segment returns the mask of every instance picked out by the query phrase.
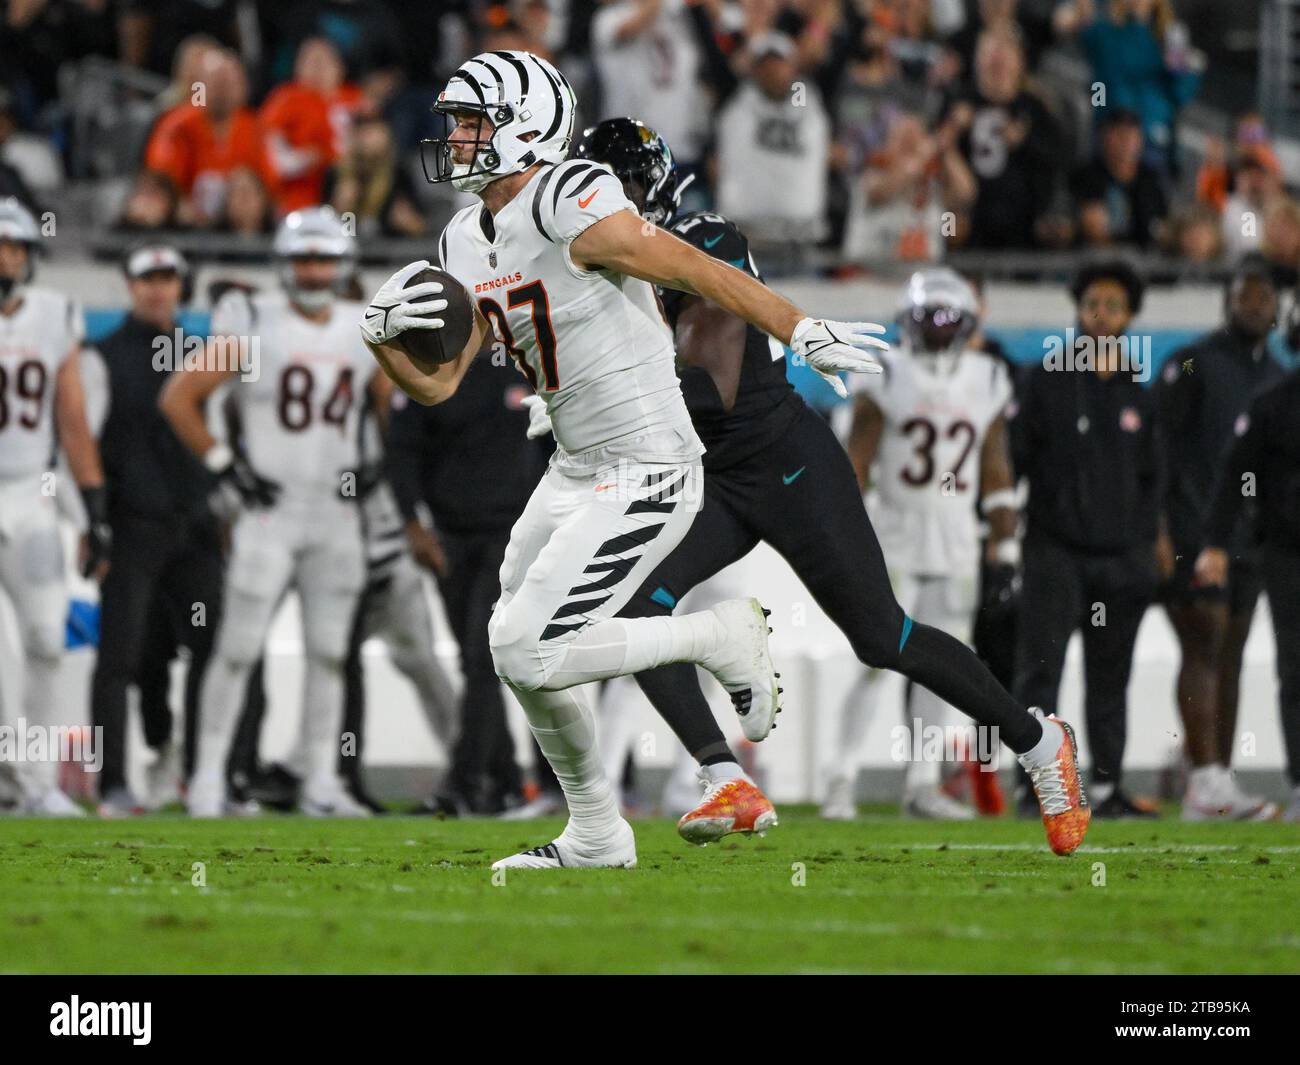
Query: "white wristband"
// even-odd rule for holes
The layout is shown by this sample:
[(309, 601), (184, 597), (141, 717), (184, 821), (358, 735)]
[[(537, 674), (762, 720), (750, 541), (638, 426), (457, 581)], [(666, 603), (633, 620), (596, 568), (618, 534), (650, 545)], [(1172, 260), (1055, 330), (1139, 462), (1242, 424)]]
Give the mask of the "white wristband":
[(1018, 510), (1018, 494), (1014, 488), (1003, 488), (989, 493), (981, 499), (980, 504), (982, 512), (987, 515), (996, 509), (1003, 508)]
[(993, 553), (994, 560), (1000, 564), (1018, 567), (1021, 560), (1021, 545), (1014, 537), (995, 542)]
[(201, 457), (206, 468), (213, 474), (219, 474), (231, 465), (234, 455), (229, 445), (220, 442), (215, 444)]

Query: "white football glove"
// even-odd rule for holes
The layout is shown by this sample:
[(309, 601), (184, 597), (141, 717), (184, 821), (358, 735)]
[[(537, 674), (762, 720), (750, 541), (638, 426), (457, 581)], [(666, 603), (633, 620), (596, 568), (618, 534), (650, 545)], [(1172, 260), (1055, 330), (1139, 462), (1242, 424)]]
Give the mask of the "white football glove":
[(545, 400), (539, 395), (535, 394), (525, 397), (522, 401), (522, 405), (527, 408), (529, 416), (529, 423), (526, 433), (527, 439), (536, 439), (552, 433), (552, 423), (547, 413)]
[(848, 392), (838, 375), (839, 371), (877, 374), (882, 372), (882, 366), (866, 349), (873, 348), (888, 351), (890, 346), (875, 335), (885, 333), (885, 326), (863, 322), (845, 323), (804, 317), (796, 326), (789, 345), (796, 356), (801, 356), (836, 392), (842, 398), (847, 398)]
[(366, 309), (360, 327), (366, 339), (372, 343), (384, 344), (410, 329), (436, 329), (444, 327), (444, 320), (434, 315), (448, 307), (446, 299), (426, 299), (441, 293), (443, 286), (438, 282), (426, 282), (407, 287), (411, 278), (431, 265), (426, 259), (407, 265), (392, 275), (378, 291)]

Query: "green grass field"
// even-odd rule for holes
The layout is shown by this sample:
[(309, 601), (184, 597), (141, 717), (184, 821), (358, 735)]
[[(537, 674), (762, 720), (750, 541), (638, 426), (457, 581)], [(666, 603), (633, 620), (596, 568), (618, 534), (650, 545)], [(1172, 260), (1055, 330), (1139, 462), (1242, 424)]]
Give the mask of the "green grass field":
[[(1039, 825), (1008, 820), (957, 825), (908, 822), (880, 813), (849, 824), (821, 822), (809, 811), (785, 809), (782, 826), (764, 839), (734, 838), (706, 849), (687, 847), (666, 820), (637, 821), (640, 865), (636, 870), (517, 872), (495, 885), (487, 865), (496, 858), (551, 839), (561, 822), (515, 823), (397, 818), (332, 823), (277, 816), (248, 821), (198, 822), (167, 816), (112, 822), (0, 821), (0, 970), (11, 972), (1049, 972), (1300, 972), (1300, 832), (1292, 825), (1097, 824), (1080, 854), (1063, 860), (1047, 852)], [(207, 886), (194, 886), (198, 862)]]

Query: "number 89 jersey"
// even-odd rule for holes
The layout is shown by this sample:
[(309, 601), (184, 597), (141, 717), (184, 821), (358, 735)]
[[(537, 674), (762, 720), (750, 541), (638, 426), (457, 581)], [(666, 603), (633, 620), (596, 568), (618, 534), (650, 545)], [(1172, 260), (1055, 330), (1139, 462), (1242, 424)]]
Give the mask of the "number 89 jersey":
[(220, 337), (249, 337), (253, 347), (254, 371), (234, 384), (233, 395), (240, 418), (242, 441), (250, 462), (258, 473), (282, 484), (285, 499), (310, 501), (339, 497), (343, 473), (356, 473), (360, 461), (359, 412), (375, 363), (355, 328), (364, 306), (352, 301), (334, 300), (327, 321), (315, 322), (294, 309), (285, 295), (277, 292), (249, 295), (232, 291), (219, 302), (212, 315), (210, 334)]
[(69, 298), (50, 290), (28, 287), (23, 290), (21, 306), (10, 316), (0, 315), (0, 480), (39, 475), (50, 468), (55, 452), (54, 394), (57, 374), (73, 347), (81, 342), (84, 332), (80, 308)]
[(885, 420), (871, 481), (878, 494), (871, 516), (891, 571), (934, 576), (973, 574), (978, 563), (979, 533), (975, 510), (980, 488), (980, 456), (988, 428), (1009, 403), (1012, 393), (1009, 372), (999, 360), (972, 349), (960, 354), (951, 372), (940, 371), (900, 347), (883, 354), (885, 373), (879, 377), (853, 375), (855, 388), (879, 406)]
[(609, 167), (584, 159), (541, 168), (515, 197), (494, 215), (478, 204), (468, 206), (451, 219), (439, 240), (441, 266), (465, 285), (502, 346), (545, 401), (561, 456), (583, 460), (584, 453), (633, 454), (641, 461), (680, 462), (698, 457), (704, 450), (692, 426), (675, 371), (672, 338), (650, 283), (605, 270), (581, 271), (570, 257), (570, 243), (592, 224), (622, 210), (636, 211)]

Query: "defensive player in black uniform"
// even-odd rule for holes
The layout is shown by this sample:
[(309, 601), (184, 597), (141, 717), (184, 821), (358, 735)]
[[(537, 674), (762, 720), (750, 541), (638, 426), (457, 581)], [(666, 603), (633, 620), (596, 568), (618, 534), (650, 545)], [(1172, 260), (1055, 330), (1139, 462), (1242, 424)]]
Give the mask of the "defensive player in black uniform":
[[(1068, 726), (1019, 706), (963, 642), (907, 617), (894, 597), (879, 544), (866, 513), (849, 459), (824, 420), (804, 404), (786, 379), (783, 350), (768, 337), (701, 297), (662, 289), (663, 308), (674, 332), (682, 389), (705, 448), (705, 502), (682, 543), (631, 600), (621, 616), (668, 614), (687, 591), (747, 554), (760, 540), (769, 543), (787, 560), (866, 665), (897, 670), (999, 733), (1025, 764), (1036, 786), (1051, 847), (1058, 853), (1071, 853), (1082, 840), (1090, 814), (1079, 782), (1074, 739)], [(707, 787), (704, 801), (678, 823), (686, 839), (703, 844), (734, 831), (754, 831), (776, 823), (770, 804), (737, 765), (700, 689), (694, 666), (680, 663), (644, 672), (636, 677), (648, 698), (700, 764)], [(671, 152), (658, 134), (632, 119), (612, 119), (586, 131), (575, 154), (610, 165), (648, 222), (667, 225), (676, 236), (759, 278), (745, 235), (717, 214), (692, 213), (673, 221), (677, 191)], [(842, 381), (827, 379), (843, 395)]]

